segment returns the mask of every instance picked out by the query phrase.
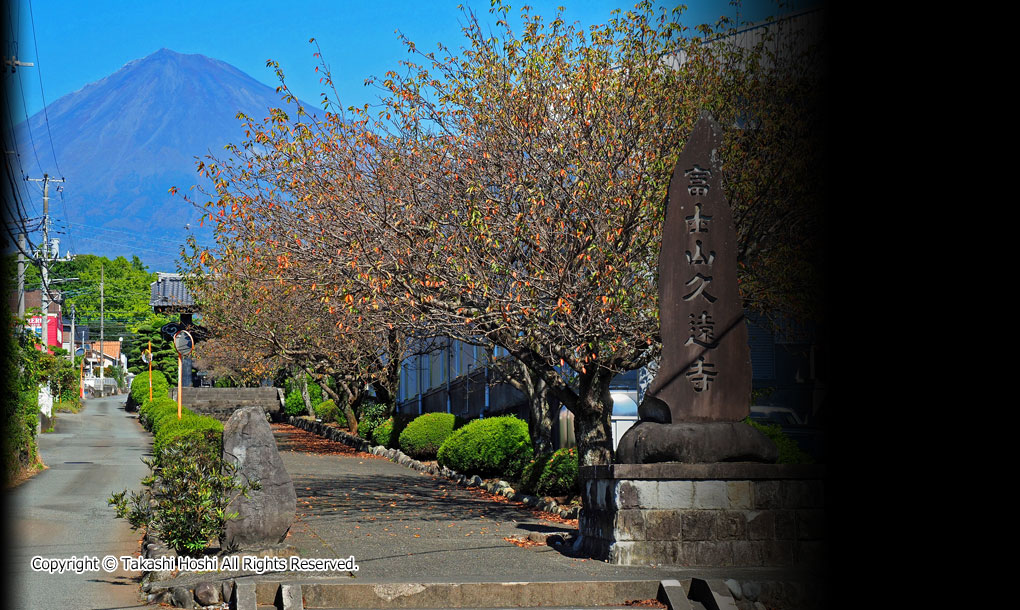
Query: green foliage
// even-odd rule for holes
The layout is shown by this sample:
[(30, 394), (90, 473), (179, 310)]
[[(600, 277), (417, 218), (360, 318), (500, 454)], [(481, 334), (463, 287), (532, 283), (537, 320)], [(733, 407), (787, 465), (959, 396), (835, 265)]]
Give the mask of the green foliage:
[(127, 490), (111, 494), (108, 503), (116, 509), (117, 517), (127, 519), (134, 530), (146, 526), (180, 554), (197, 555), (207, 548), (211, 539), (222, 535), (227, 521), (236, 517), (236, 513), (227, 513), (226, 509), (235, 492), (239, 492), (247, 496), (249, 490), (260, 488), (258, 483), (244, 484), (235, 477), (236, 468), (209, 452), (209, 447), (196, 437), (181, 437), (154, 450), (154, 458), (144, 461), (151, 468), (151, 476), (142, 481), (145, 488), (142, 493), (132, 491), (128, 500)]
[(325, 400), (317, 405), (315, 408), (316, 417), (320, 419), (325, 423), (337, 423), (341, 426), (346, 427), (347, 423), (346, 417), (333, 400)]
[(4, 328), (1, 352), (3, 369), (0, 373), (2, 381), (3, 418), (2, 425), (4, 484), (9, 484), (25, 469), (33, 465), (37, 459), (36, 432), (39, 410), (38, 402), (39, 364), (41, 352), (35, 350), (33, 338), (21, 332), (12, 315), (5, 309), (2, 317)]
[(183, 438), (188, 438), (204, 447), (210, 455), (219, 456), (222, 450), (222, 440), (223, 424), (213, 418), (197, 414), (186, 408), (182, 408), (180, 420), (177, 416), (177, 402), (165, 395), (146, 402), (139, 409), (139, 419), (143, 426), (154, 435), (153, 447), (154, 455), (158, 455), (161, 449)]
[(417, 459), (431, 460), (435, 458), (440, 446), (453, 432), (458, 420), (455, 415), (447, 413), (426, 413), (413, 420), (399, 435), (399, 446), (404, 453)]
[(533, 455), (527, 423), (512, 416), (505, 416), (475, 420), (454, 431), (440, 447), (437, 456), (439, 464), (467, 475), (493, 476), (497, 475), (510, 479), (517, 479)]
[(787, 464), (803, 464), (814, 463), (814, 459), (800, 448), (797, 443), (786, 435), (778, 424), (764, 424), (747, 417), (744, 422), (764, 433), (779, 449), (779, 457), (776, 463)]
[(373, 439), (372, 435), (376, 427), (383, 423), (388, 416), (388, 409), (386, 405), (369, 401), (365, 401), (356, 410), (356, 414), (358, 418), (358, 436), (365, 439)]
[(520, 481), (520, 485), (524, 491), (542, 496), (568, 496), (578, 493), (578, 456), (575, 448), (567, 448), (558, 450), (554, 453), (537, 456), (524, 467)]
[[(147, 369), (146, 371), (135, 376), (132, 382), (127, 403), (129, 408), (137, 408), (149, 400), (149, 374)], [(168, 397), (169, 387), (169, 383), (164, 375), (161, 371), (155, 370), (152, 373), (152, 399)]]
[(60, 357), (56, 354), (51, 354), (39, 351), (37, 356), (38, 383), (47, 384), (55, 401), (70, 400), (77, 398), (79, 377), (77, 367), (65, 357)]
[(538, 495), (559, 496), (572, 495), (578, 492), (578, 458), (576, 449), (572, 448), (559, 449), (545, 462), (535, 490)]
[(299, 390), (293, 390), (286, 395), (284, 409), (285, 414), (289, 416), (299, 416), (306, 415), (307, 411), (303, 399)]
[(376, 427), (372, 434), (372, 439), (376, 444), (391, 448), (391, 442), (393, 439), (394, 419), (391, 417)]
[[(302, 381), (301, 376), (289, 378), (284, 384), (285, 400), (285, 413), (289, 416), (298, 416), (307, 415), (307, 410), (301, 392), (301, 385)], [(314, 410), (317, 406), (323, 402), (323, 391), (320, 385), (314, 382), (311, 376), (304, 374), (304, 380), (307, 384), (307, 388), (311, 405)]]
[(195, 439), (196, 443), (202, 445), (213, 455), (219, 455), (222, 451), (223, 423), (211, 417), (190, 413), (182, 415), (181, 419), (177, 419), (175, 414), (161, 419), (157, 430), (154, 434), (153, 449), (155, 453), (182, 438)]

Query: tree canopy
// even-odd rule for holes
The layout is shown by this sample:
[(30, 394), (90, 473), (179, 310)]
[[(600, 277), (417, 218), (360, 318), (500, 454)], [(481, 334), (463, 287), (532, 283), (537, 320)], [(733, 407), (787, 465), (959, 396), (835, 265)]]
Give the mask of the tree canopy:
[[(612, 459), (610, 382), (615, 375), (651, 362), (660, 347), (656, 271), (668, 182), (681, 147), (701, 111), (707, 108), (724, 127), (723, 178), (739, 234), (741, 295), (748, 309), (782, 316), (800, 313), (817, 276), (818, 185), (803, 176), (813, 161), (817, 76), (803, 56), (766, 35), (757, 44), (742, 44), (722, 27), (682, 25), (682, 10), (658, 11), (647, 1), (586, 32), (556, 16), (548, 23), (524, 7), (518, 31), (509, 25), (509, 6), (496, 2), (498, 34), (488, 34), (469, 12), (461, 51), (424, 52), (404, 39), (412, 59), (373, 82), (383, 94), (380, 108), (347, 108), (325, 95), (326, 118), (316, 121), (298, 106), (295, 119), (280, 109), (261, 121), (246, 119), (249, 139), (202, 163), (199, 171), (214, 178), (215, 191), (206, 203), (207, 220), (217, 224), (218, 246), (196, 253), (190, 261), (196, 274), (265, 279), (237, 289), (209, 291), (208, 298), (248, 308), (275, 307), (261, 330), (279, 343), (313, 344), (317, 338), (379, 337), (391, 329), (410, 337), (444, 336), (487, 341), (507, 349), (574, 415), (581, 464), (605, 464)], [(337, 331), (310, 330), (308, 316), (320, 319)]]

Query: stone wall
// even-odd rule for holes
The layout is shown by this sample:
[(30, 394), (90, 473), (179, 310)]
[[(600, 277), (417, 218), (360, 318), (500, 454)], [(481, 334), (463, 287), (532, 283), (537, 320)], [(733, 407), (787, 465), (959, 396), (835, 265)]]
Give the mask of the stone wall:
[(623, 565), (657, 564), (691, 566), (784, 566), (809, 565), (824, 560), (824, 505), (823, 468), (819, 466), (740, 463), (691, 464), (667, 463), (582, 467), (584, 506), (578, 523), (584, 551), (594, 557)]

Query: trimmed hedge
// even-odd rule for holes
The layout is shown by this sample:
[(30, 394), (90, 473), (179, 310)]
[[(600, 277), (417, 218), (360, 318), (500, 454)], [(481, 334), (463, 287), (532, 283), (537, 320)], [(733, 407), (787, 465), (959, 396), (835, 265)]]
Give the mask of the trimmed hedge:
[[(399, 444), (401, 451), (414, 458), (428, 460), (434, 459), (441, 445), (453, 432), (458, 422), (455, 415), (448, 413), (426, 413), (414, 419), (399, 435)], [(392, 428), (392, 417), (389, 421)]]
[[(142, 405), (149, 400), (149, 378), (148, 369), (143, 372), (135, 376), (132, 382), (126, 406), (127, 410), (137, 410)], [(162, 372), (157, 370), (153, 370), (152, 375), (152, 395), (154, 400), (158, 398), (167, 397), (169, 394), (169, 383)]]
[(211, 455), (218, 459), (222, 451), (222, 442), (223, 424), (213, 418), (197, 414), (186, 408), (182, 408), (182, 419), (177, 419), (177, 402), (167, 396), (144, 402), (139, 411), (139, 418), (143, 426), (153, 434), (153, 454), (158, 456), (168, 447), (179, 439), (193, 438)]
[(440, 447), (437, 456), (439, 464), (466, 475), (495, 476), (516, 480), (533, 455), (527, 422), (512, 416), (502, 416), (471, 421), (451, 434)]

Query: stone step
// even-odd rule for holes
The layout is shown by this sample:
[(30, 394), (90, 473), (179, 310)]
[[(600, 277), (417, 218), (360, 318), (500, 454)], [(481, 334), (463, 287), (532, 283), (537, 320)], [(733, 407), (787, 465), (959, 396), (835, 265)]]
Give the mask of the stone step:
[[(489, 582), (477, 583), (361, 583), (309, 581), (274, 582), (258, 581), (256, 596), (259, 605), (271, 603), (286, 610), (297, 608), (320, 610), (347, 608), (386, 609), (407, 608), (419, 610), (434, 608), (478, 608), (491, 609), (514, 608), (623, 608), (627, 601), (657, 599), (660, 591), (660, 580), (632, 580), (624, 581)], [(303, 600), (303, 604), (299, 605), (289, 600)]]

